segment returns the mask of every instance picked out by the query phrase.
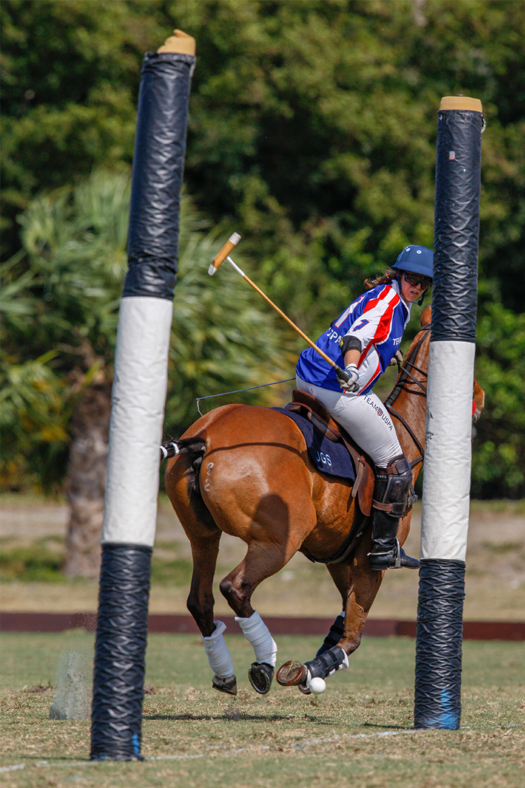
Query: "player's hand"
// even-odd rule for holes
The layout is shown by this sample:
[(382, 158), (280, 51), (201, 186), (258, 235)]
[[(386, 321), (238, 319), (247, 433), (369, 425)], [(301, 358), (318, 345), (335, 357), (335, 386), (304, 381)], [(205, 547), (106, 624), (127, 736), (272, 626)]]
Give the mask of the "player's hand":
[(351, 393), (356, 391), (359, 387), (359, 373), (356, 364), (351, 363), (346, 367), (345, 371), (350, 378), (347, 380), (343, 380), (338, 374), (338, 381), (341, 388), (346, 392)]
[(400, 349), (398, 349), (392, 358), (389, 363), (389, 366), (394, 366), (401, 365), (403, 362), (404, 357), (403, 355), (403, 351)]

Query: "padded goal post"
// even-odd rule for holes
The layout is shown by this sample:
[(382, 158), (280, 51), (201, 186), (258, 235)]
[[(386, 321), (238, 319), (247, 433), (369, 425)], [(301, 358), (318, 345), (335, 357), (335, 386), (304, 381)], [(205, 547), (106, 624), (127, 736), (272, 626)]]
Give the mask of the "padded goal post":
[(432, 305), (432, 330), (430, 346), (424, 479), (423, 486), (422, 533), (416, 651), (415, 728), (458, 729), (460, 724), (462, 639), (465, 568), (470, 496), (472, 409), (476, 324), (481, 156), (481, 139), (484, 123), (481, 101), (472, 98), (455, 96), (442, 98), (438, 114), (434, 245), (434, 283)]
[(178, 30), (158, 51), (145, 54), (141, 76), (132, 178), (127, 270), (120, 308), (112, 401), (107, 484), (102, 538), (102, 555), (95, 653), (91, 740), (91, 760), (141, 760), (141, 727), (151, 561), (155, 533), (159, 479), (159, 448), (161, 444), (167, 383), (168, 356), (178, 255), (179, 214), (191, 79), (195, 63), (195, 40)]

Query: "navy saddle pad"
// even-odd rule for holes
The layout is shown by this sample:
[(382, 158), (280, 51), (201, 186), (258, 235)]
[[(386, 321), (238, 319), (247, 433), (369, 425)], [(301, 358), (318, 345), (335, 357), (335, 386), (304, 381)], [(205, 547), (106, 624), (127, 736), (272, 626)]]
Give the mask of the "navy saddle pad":
[(281, 412), (296, 422), (301, 430), (306, 442), (310, 458), (317, 469), (321, 472), (354, 481), (356, 476), (352, 458), (343, 443), (335, 443), (329, 440), (318, 430), (314, 427), (310, 421), (296, 413), (282, 408), (275, 407), (271, 409)]

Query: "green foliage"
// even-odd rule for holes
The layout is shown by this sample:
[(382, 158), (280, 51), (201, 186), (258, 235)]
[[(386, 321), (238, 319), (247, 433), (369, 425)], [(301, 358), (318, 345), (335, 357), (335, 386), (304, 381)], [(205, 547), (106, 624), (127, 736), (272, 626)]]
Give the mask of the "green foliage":
[(63, 553), (50, 550), (42, 541), (26, 546), (18, 546), (11, 549), (0, 549), (0, 578), (1, 582), (16, 580), (27, 582), (65, 582), (65, 577), (60, 571), (63, 561)]
[(488, 306), (487, 312), (478, 323), (478, 356), (476, 374), (486, 393), (485, 411), (477, 426), (478, 434), (473, 460), (473, 494), (479, 497), (523, 497), (525, 493), (525, 412), (523, 406), (523, 398), (525, 374), (525, 313), (517, 315), (496, 303)]
[[(128, 173), (94, 172), (83, 184), (34, 199), (21, 219), (23, 252), (0, 267), (6, 294), (0, 305), (2, 311), (0, 363), (0, 424), (3, 434), (3, 454), (0, 480), (7, 490), (37, 483), (47, 488), (59, 486), (65, 474), (70, 435), (70, 419), (75, 403), (92, 381), (111, 379), (120, 299), (126, 267), (126, 244), (130, 194)], [(206, 272), (220, 242), (204, 232), (202, 220), (185, 197), (182, 206), (180, 241), (180, 274), (175, 298), (169, 373), (170, 378), (166, 417), (167, 425), (178, 435), (198, 417), (194, 397), (290, 377), (294, 359), (286, 351), (287, 340), (258, 296), (234, 273), (225, 269), (212, 281)], [(268, 402), (268, 389), (245, 395), (245, 402)]]
[(8, 294), (0, 304), (3, 319), (0, 328), (0, 380), (3, 386), (0, 401), (0, 421), (3, 447), (0, 482), (8, 489), (37, 484), (49, 489), (57, 486), (65, 474), (70, 437), (69, 422), (75, 404), (84, 389), (95, 377), (109, 376), (113, 357), (120, 296), (126, 264), (125, 249), (129, 200), (129, 180), (127, 174), (107, 176), (95, 172), (87, 183), (35, 198), (21, 218), (23, 250), (0, 268), (0, 274)]
[[(523, 495), (523, 430), (517, 414), (515, 377), (522, 358), (519, 315), (525, 298), (523, 251), (525, 244), (525, 6), (521, 0), (398, 0), (104, 0), (3, 0), (2, 17), (4, 246), (13, 255), (23, 243), (32, 263), (12, 262), (3, 303), (8, 327), (16, 328), (17, 347), (9, 349), (2, 370), (6, 404), (23, 396), (27, 412), (38, 408), (31, 380), (46, 382), (50, 397), (72, 405), (59, 390), (71, 365), (62, 351), (42, 365), (48, 351), (70, 343), (81, 354), (83, 330), (94, 356), (81, 361), (82, 375), (96, 363), (110, 365), (120, 281), (124, 267), (125, 209), (113, 230), (116, 252), (106, 252), (102, 240), (110, 228), (73, 225), (69, 212), (79, 197), (73, 188), (97, 166), (114, 169), (131, 162), (140, 67), (144, 51), (157, 48), (175, 26), (196, 36), (198, 60), (192, 86), (185, 179), (197, 207), (216, 224), (221, 238), (235, 229), (244, 237), (239, 252), (256, 282), (308, 333), (316, 337), (360, 290), (365, 276), (382, 271), (408, 241), (432, 245), (436, 112), (441, 96), (459, 93), (480, 97), (488, 123), (483, 142), (480, 256), (480, 344), (476, 374), (487, 391), (487, 409), (479, 426), (474, 490), (482, 495)], [(194, 395), (275, 379), (271, 372), (253, 372), (249, 357), (264, 358), (248, 310), (238, 331), (225, 328), (237, 298), (228, 294), (230, 271), (208, 284), (206, 307), (199, 311), (195, 295), (205, 274), (193, 266), (187, 282), (188, 302), (181, 300), (185, 265), (182, 251), (179, 333), (196, 326), (192, 341), (172, 344), (167, 424), (177, 433), (189, 422)], [(13, 375), (29, 332), (33, 372), (27, 369), (19, 392)], [(93, 293), (80, 287), (91, 238), (101, 264), (87, 262)], [(26, 229), (30, 216), (32, 226), (42, 225), (35, 237), (47, 239), (38, 251)], [(44, 327), (36, 333), (27, 315), (43, 309)], [(38, 194), (21, 226), (22, 243), (15, 217)], [(203, 260), (217, 236), (210, 236), (193, 256)], [(68, 226), (65, 237), (55, 238), (47, 231), (61, 223)], [(503, 344), (488, 337), (505, 330), (515, 320)], [(186, 398), (173, 370), (184, 369)], [(44, 424), (33, 413), (34, 435), (41, 435)], [(57, 430), (66, 423), (57, 413), (48, 417)], [(43, 192), (63, 187), (63, 196), (41, 197)], [(65, 326), (73, 327), (73, 341), (64, 339)], [(60, 303), (55, 319), (48, 307)], [(105, 300), (108, 288), (116, 301)]]
[(156, 555), (154, 555), (152, 560), (151, 577), (151, 581), (156, 585), (160, 585), (179, 586), (188, 588), (190, 584), (193, 570), (193, 562), (189, 559), (177, 558), (170, 560), (164, 560)]
[[(186, 179), (199, 204), (216, 222), (234, 224), (245, 238), (245, 248), (260, 266), (273, 296), (285, 298), (292, 316), (313, 333), (320, 330), (360, 287), (363, 277), (386, 266), (408, 240), (432, 245), (436, 108), (441, 96), (459, 92), (481, 97), (489, 125), (484, 140), (481, 257), (488, 298), (501, 295), (505, 306), (518, 310), (525, 294), (523, 283), (508, 279), (521, 271), (525, 212), (522, 144), (525, 112), (525, 5), (519, 0), (428, 0), (417, 14), (413, 2), (325, 0), (170, 0), (113, 0), (8, 0), (3, 4), (4, 136), (4, 198), (8, 220), (40, 189), (73, 183), (96, 165), (131, 161), (139, 70), (143, 52), (159, 45), (175, 24), (198, 38), (198, 63), (193, 82), (187, 156)], [(292, 289), (283, 280), (294, 281), (299, 262), (306, 287)], [(4, 237), (16, 251), (13, 230)]]
[(107, 165), (131, 160), (133, 147), (136, 98), (142, 53), (149, 44), (150, 23), (146, 1), (94, 0), (7, 0), (2, 5), (3, 48), (2, 61), (3, 90), (2, 157), (6, 234), (3, 241), (12, 247), (14, 240), (13, 217), (37, 191), (72, 184), (102, 162)]

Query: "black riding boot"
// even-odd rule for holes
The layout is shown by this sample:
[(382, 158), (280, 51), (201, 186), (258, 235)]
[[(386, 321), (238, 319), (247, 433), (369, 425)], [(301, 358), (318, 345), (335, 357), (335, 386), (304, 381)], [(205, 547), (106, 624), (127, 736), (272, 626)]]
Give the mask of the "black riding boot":
[(419, 567), (419, 561), (406, 555), (400, 546), (397, 537), (399, 520), (404, 514), (406, 509), (409, 489), (412, 481), (412, 471), (407, 460), (402, 456), (391, 461), (386, 469), (378, 468), (376, 475), (376, 485), (374, 493), (372, 520), (372, 549), (369, 555), (369, 565), (371, 569), (381, 571), (385, 569), (406, 567), (415, 569)]

